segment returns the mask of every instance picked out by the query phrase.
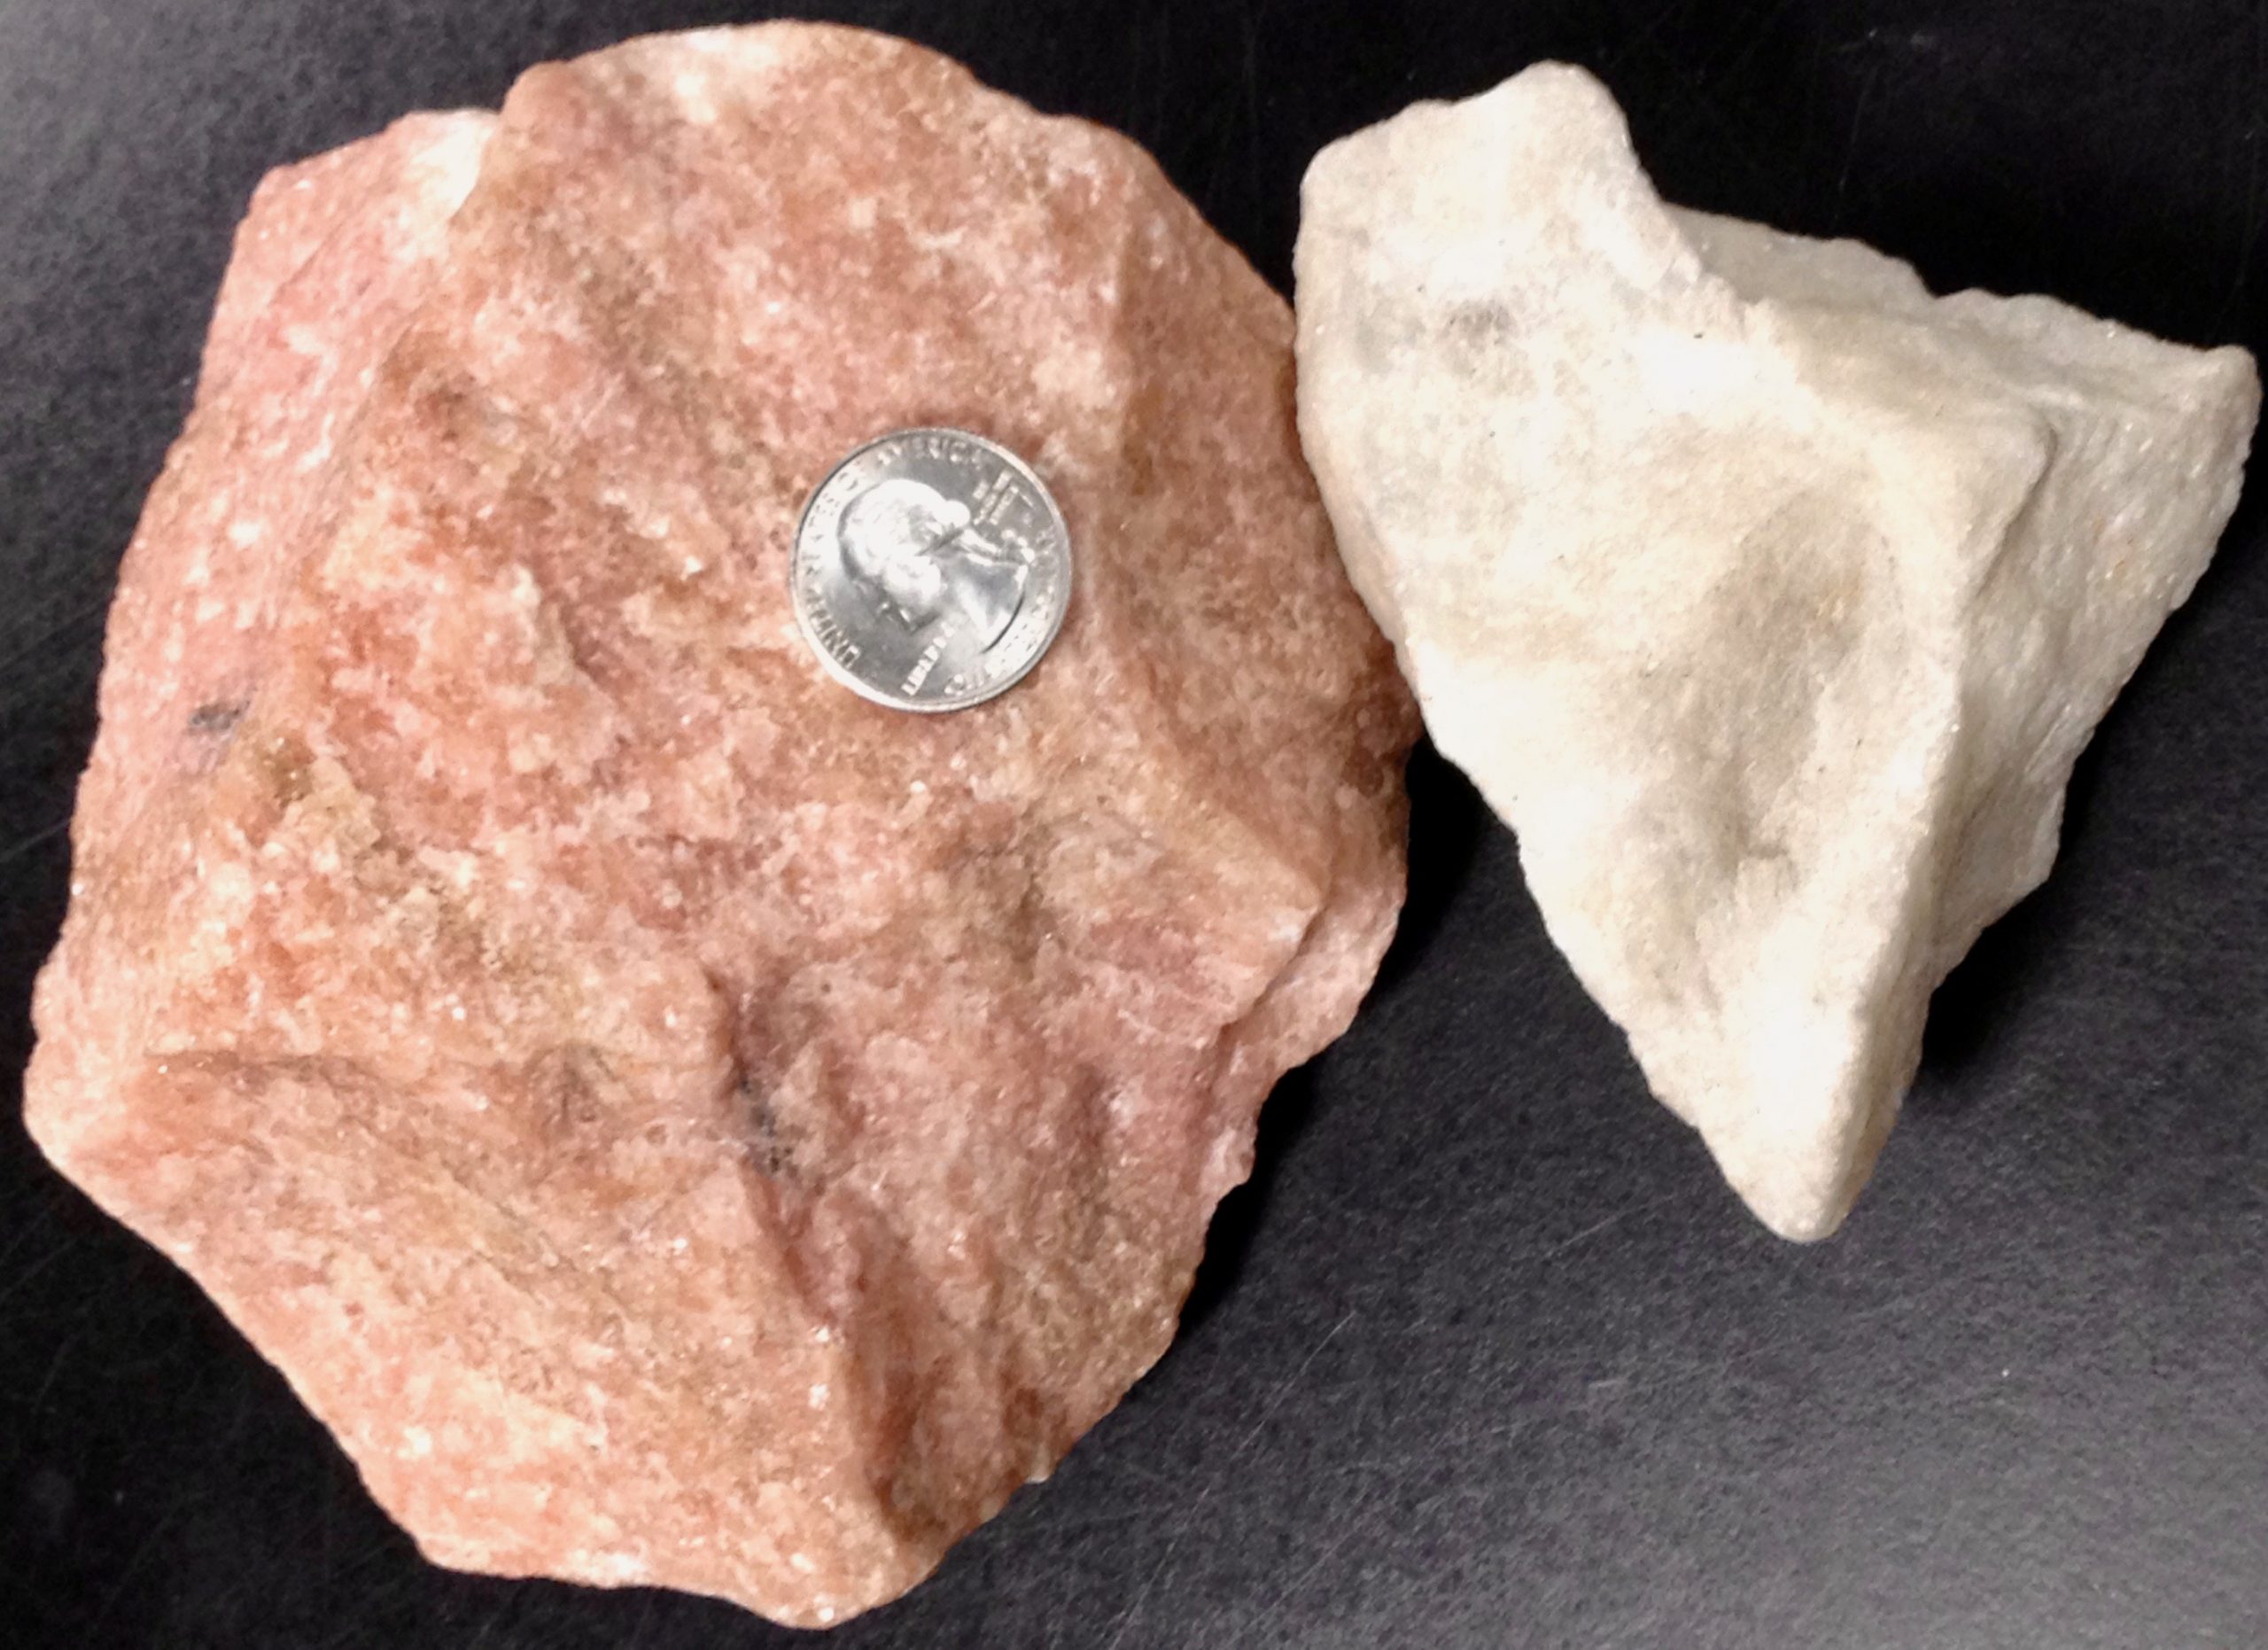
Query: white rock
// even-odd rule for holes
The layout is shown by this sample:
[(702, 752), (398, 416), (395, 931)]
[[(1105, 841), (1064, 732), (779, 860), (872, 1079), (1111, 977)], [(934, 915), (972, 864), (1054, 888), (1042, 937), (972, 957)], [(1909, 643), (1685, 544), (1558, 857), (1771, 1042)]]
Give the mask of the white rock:
[(1848, 1211), (1916, 1066), (1928, 996), (1982, 930), (2047, 874), (2072, 763), (2170, 611), (2188, 596), (2234, 504), (2259, 397), (2249, 355), (2171, 346), (2039, 297), (1930, 296), (1910, 268), (1852, 242), (1822, 243), (1663, 206), (1638, 166), (1612, 97), (1581, 70), (1543, 65), (1468, 103), (1421, 105), (1326, 149), (1308, 174), (1297, 262), (1301, 428), (1355, 580), (1419, 694), (1433, 738), (1518, 833), (1526, 873), (1553, 938), (1629, 1040), (1654, 1092), (1701, 1132), (1728, 1179), (1767, 1225), (1790, 1238), (1824, 1235)]

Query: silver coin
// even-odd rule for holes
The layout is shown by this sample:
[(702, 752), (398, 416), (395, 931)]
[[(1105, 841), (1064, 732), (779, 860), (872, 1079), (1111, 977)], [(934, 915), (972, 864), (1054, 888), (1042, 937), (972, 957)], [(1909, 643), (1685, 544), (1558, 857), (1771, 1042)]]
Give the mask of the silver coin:
[(1005, 692), (1037, 665), (1060, 631), (1070, 596), (1070, 538), (1063, 516), (1040, 479), (1015, 455), (990, 440), (959, 430), (920, 427), (887, 434), (852, 451), (820, 484), (805, 507), (797, 533), (791, 573), (793, 607), (802, 632), (829, 672), (861, 696), (892, 707), (923, 712), (964, 709)]

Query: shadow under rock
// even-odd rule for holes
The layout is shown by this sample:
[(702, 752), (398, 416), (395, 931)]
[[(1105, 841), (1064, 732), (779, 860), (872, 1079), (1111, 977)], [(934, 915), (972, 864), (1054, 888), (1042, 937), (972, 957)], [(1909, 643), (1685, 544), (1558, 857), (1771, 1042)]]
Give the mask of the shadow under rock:
[(1495, 817), (1467, 776), (1438, 753), (1429, 739), (1421, 739), (1412, 752), (1406, 773), (1411, 814), (1407, 895), (1394, 938), (1381, 964), (1373, 991), (1380, 992), (1399, 986), (1418, 968), (1459, 891), (1464, 886), (1490, 830), (1495, 828)]
[(2268, 508), (2259, 487), (2248, 484), (2210, 566), (2191, 597), (2169, 618), (2075, 766), (2066, 795), (2056, 860), (2047, 882), (1989, 927), (1936, 992), (1926, 1023), (1922, 1065), (1906, 1106), (1924, 1114), (1949, 1116), (1963, 1113), (1981, 1097), (1981, 1084), (1963, 1080), (1988, 1050), (2018, 995), (2021, 977), (2069, 925), (2070, 907), (2053, 891), (2094, 812), (2106, 753), (2102, 734), (2143, 698), (2190, 633), (2218, 613), (2236, 581), (2252, 575)]
[(2022, 980), (2064, 928), (2062, 903), (2050, 891), (2075, 840), (2084, 833), (2099, 787), (2103, 749), (2098, 740), (2081, 753), (2067, 789), (2055, 862), (2047, 880), (1988, 927), (1933, 994), (1925, 1024), (1921, 1067), (1903, 1105), (1919, 1114), (1950, 1117), (1964, 1113), (1984, 1096), (1985, 1086), (1973, 1077), (2020, 995)]
[[(1464, 885), (1494, 819), (1469, 781), (1435, 751), (1428, 740), (1418, 743), (1407, 770), (1411, 807), (1409, 886), (1396, 935), (1381, 965), (1372, 993), (1396, 986), (1417, 969), (1459, 890)], [(1311, 1122), (1316, 1099), (1315, 1067), (1312, 1062), (1285, 1075), (1263, 1109), (1258, 1125), (1252, 1176), (1223, 1198), (1210, 1221), (1205, 1253), (1180, 1319), (1184, 1337), (1208, 1319), (1240, 1276), (1285, 1158)]]
[(1925, 1025), (1921, 1065), (1903, 1106), (1918, 1114), (1951, 1117), (1967, 1112), (1983, 1095), (1984, 1085), (1968, 1078), (2002, 1024), (2017, 993), (2017, 983), (2038, 953), (2038, 916), (2030, 896), (1986, 930), (1932, 996)]
[(1251, 1177), (1225, 1195), (1216, 1208), (1208, 1229), (1205, 1251), (1181, 1313), (1177, 1348), (1211, 1315), (1241, 1275), (1283, 1159), (1309, 1125), (1314, 1107), (1315, 1086), (1313, 1062), (1285, 1075), (1262, 1109), (1258, 1125)]

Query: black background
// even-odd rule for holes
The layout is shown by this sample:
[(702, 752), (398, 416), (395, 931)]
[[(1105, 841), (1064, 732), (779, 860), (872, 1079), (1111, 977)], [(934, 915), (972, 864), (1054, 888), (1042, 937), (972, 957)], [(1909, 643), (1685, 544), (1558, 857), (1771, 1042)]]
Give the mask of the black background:
[[(1824, 1246), (1785, 1246), (1746, 1218), (1547, 944), (1504, 832), (1430, 755), (1416, 764), (1413, 891), (1404, 932), (1355, 1031), (1271, 1102), (1255, 1182), (1225, 1204), (1180, 1342), (1115, 1414), (913, 1595), (835, 1634), (846, 1646), (2137, 1647), (2268, 1646), (2268, 1007), (2264, 531), (2256, 501), (2082, 762), (2055, 877), (1984, 940), (1938, 1000), (1923, 1076), (1856, 1217)], [(2046, 291), (2185, 341), (2261, 344), (2268, 273), (2268, 5), (2230, 0), (2019, 0), (1966, 5), (1801, 0), (1412, 4), (911, 0), (810, 8), (931, 42), (1026, 98), (1129, 130), (1277, 284), (1286, 285), (1301, 169), (1318, 144), (1422, 97), (1471, 93), (1546, 55), (1594, 66), (1627, 105), (1642, 153), (1671, 198), (1813, 232), (1854, 233), (1915, 260), (1934, 284)], [(0, 0), (0, 1070), (21, 1070), (30, 983), (63, 911), (71, 785), (89, 739), (102, 616), (120, 551), (181, 416), (232, 225), (260, 173), (425, 105), (495, 103), (521, 66), (651, 29), (764, 15), (746, 5), (524, 0)], [(27, 1146), (13, 1103), (0, 1108), (0, 1646), (762, 1646), (799, 1640), (720, 1602), (457, 1576), (423, 1565), (288, 1390), (180, 1274), (61, 1182)]]

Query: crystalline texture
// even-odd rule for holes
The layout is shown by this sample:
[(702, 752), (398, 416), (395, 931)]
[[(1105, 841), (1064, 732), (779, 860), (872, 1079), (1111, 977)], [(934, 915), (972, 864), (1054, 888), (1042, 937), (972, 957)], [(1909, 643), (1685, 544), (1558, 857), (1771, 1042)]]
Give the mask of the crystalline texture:
[(1544, 65), (1467, 104), (1422, 105), (1325, 150), (1309, 173), (1297, 267), (1301, 427), (1356, 585), (1396, 647), (1435, 739), (1518, 833), (1524, 868), (1554, 940), (1628, 1038), (1654, 1093), (1700, 1131), (1734, 1187), (1775, 1231), (1810, 1238), (1832, 1229), (1855, 1198), (1916, 1066), (1928, 996), (1984, 928), (2047, 874), (2071, 764), (2169, 611), (2189, 595), (2233, 505), (2259, 396), (2249, 356), (2165, 344), (2041, 298), (1931, 297), (1909, 268), (1850, 242), (1822, 243), (1664, 206), (1640, 170), (1612, 98), (1580, 70)]
[[(1099, 1417), (1168, 1344), (1214, 1202), (1247, 1171), (1255, 1113), (1276, 1078), (1344, 1029), (1388, 938), (1400, 895), (1407, 694), (1340, 567), (1293, 429), (1289, 313), (1131, 144), (1080, 122), (1041, 118), (930, 53), (864, 33), (786, 25), (645, 40), (524, 76), (500, 116), (422, 117), (262, 186), (221, 300), (197, 409), (122, 570), (64, 941), (40, 984), (27, 1121), (58, 1165), (196, 1276), (339, 1436), (378, 1499), (445, 1563), (721, 1593), (786, 1621), (824, 1624), (898, 1593)], [(913, 424), (967, 426), (1029, 457), (1062, 503), (1078, 549), (1069, 621), (1037, 672), (999, 701), (945, 718), (893, 713), (832, 682), (796, 632), (786, 571), (798, 507), (835, 458), (870, 435)]]

